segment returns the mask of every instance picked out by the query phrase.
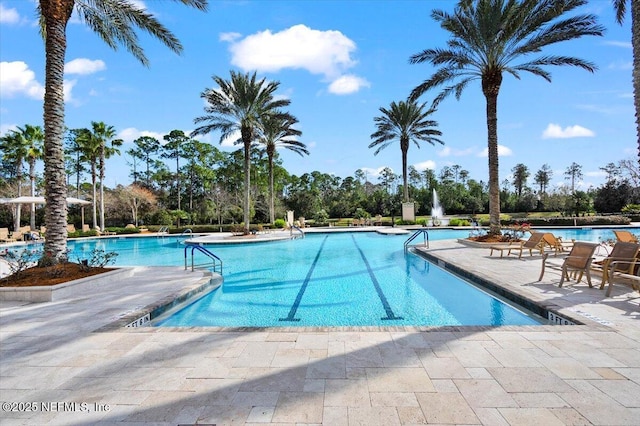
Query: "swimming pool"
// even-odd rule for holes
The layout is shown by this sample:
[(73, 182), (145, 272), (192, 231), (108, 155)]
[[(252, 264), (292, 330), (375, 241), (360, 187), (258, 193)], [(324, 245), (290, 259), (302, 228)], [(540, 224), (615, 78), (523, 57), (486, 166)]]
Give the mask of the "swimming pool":
[[(324, 326), (357, 325), (462, 325), (538, 324), (536, 320), (527, 314), (502, 303), (466, 282), (417, 256), (404, 254), (403, 245), (408, 235), (379, 235), (373, 232), (330, 234), (308, 234), (304, 240), (298, 240), (219, 246), (211, 249), (224, 260), (224, 285), (172, 317), (161, 321), (160, 326), (206, 325), (211, 326)], [(69, 240), (70, 260), (87, 258), (95, 248), (119, 253), (116, 265), (182, 266), (184, 262), (183, 246), (178, 241), (184, 238), (168, 237), (126, 237), (78, 240)], [(547, 229), (564, 238), (592, 241), (606, 240), (614, 237), (612, 229)], [(469, 230), (429, 230), (429, 240), (466, 238)]]
[(238, 247), (215, 247), (216, 254), (225, 260), (224, 285), (189, 306), (163, 320), (157, 321), (157, 326), (276, 326), (405, 326), (484, 325), (532, 325), (541, 324), (535, 318), (491, 296), (465, 281), (416, 255), (404, 253), (403, 244), (407, 235), (391, 236), (368, 232), (352, 233), (309, 234), (303, 239)]

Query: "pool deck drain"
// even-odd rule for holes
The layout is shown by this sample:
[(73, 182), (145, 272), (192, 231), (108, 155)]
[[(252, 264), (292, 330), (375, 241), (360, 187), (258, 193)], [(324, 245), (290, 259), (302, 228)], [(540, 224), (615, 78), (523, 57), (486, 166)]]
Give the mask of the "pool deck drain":
[[(466, 270), (535, 301), (556, 305), (561, 313), (583, 319), (584, 326), (531, 326), (415, 328), (409, 327), (273, 328), (262, 330), (194, 328), (172, 329), (145, 327), (94, 332), (123, 314), (153, 303), (197, 283), (203, 276), (176, 268), (137, 268), (132, 277), (106, 284), (92, 296), (47, 303), (0, 302), (0, 400), (7, 403), (0, 413), (1, 424), (113, 424), (125, 421), (146, 424), (279, 424), (376, 425), (436, 423), (447, 424), (639, 424), (640, 414), (640, 295), (624, 286), (615, 286), (613, 296), (605, 299), (604, 292), (583, 283), (558, 289), (559, 274), (550, 273), (539, 283), (540, 258), (489, 257), (489, 250), (465, 247), (452, 240), (430, 242), (429, 253), (442, 262)], [(50, 402), (68, 403), (54, 411)]]

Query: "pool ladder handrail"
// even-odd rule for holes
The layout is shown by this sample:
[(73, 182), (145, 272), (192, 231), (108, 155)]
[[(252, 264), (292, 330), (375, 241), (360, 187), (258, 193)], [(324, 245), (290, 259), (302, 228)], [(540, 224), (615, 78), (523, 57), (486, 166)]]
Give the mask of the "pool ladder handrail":
[[(410, 246), (410, 243), (421, 234), (423, 235), (423, 246), (427, 248), (429, 248), (429, 242), (428, 231), (425, 229), (419, 229), (407, 239), (404, 244), (404, 249), (405, 253), (406, 253)], [(417, 247), (417, 244), (412, 245)]]
[[(189, 269), (188, 268), (187, 250), (191, 247), (191, 270), (193, 271), (197, 268), (203, 268), (207, 269), (212, 268), (212, 272), (217, 272), (217, 266), (219, 265), (220, 270), (219, 273), (222, 274), (223, 268), (223, 264), (221, 259), (213, 253), (204, 247), (200, 245), (192, 244), (186, 244), (184, 251), (185, 270)], [(194, 264), (194, 251), (196, 250), (208, 257), (211, 261), (211, 263), (207, 262), (208, 263)]]
[(163, 236), (169, 234), (169, 228), (166, 226), (162, 226), (157, 232), (157, 236)]
[[(302, 238), (306, 237), (305, 236), (304, 231), (297, 226), (295, 225), (291, 225), (290, 229), (290, 233), (291, 239)], [(294, 229), (298, 231), (300, 234), (301, 235), (296, 234), (292, 234)]]
[(193, 233), (192, 229), (188, 228), (184, 230), (183, 231), (177, 239), (177, 245), (180, 246), (181, 242), (180, 238), (188, 234), (190, 236), (188, 237), (193, 237)]

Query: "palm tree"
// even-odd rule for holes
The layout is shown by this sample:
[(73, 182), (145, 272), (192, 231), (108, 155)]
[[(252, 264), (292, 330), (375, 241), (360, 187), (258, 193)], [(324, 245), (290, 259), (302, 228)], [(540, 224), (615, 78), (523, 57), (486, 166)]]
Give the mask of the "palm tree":
[(297, 137), (302, 135), (302, 132), (292, 127), (299, 121), (295, 117), (285, 114), (268, 114), (262, 117), (260, 124), (260, 141), (263, 145), (268, 158), (269, 190), (269, 205), (270, 223), (275, 223), (274, 188), (274, 167), (273, 162), (276, 150), (280, 147), (293, 151), (301, 156), (310, 154), (305, 144), (295, 139)]
[(389, 109), (382, 107), (378, 110), (384, 115), (374, 118), (378, 130), (370, 136), (373, 140), (368, 147), (372, 148), (377, 147), (374, 156), (388, 146), (395, 140), (399, 140), (402, 157), (403, 185), (403, 201), (408, 203), (409, 199), (407, 180), (407, 154), (411, 141), (419, 148), (421, 141), (427, 142), (434, 146), (436, 142), (442, 144), (444, 143), (436, 137), (442, 135), (441, 131), (437, 130), (437, 122), (427, 118), (436, 110), (433, 108), (426, 110), (424, 104), (419, 105), (416, 101), (408, 100), (409, 101), (391, 102)]
[(80, 155), (80, 161), (85, 164), (89, 163), (92, 186), (92, 228), (94, 229), (98, 227), (97, 215), (97, 199), (98, 201), (97, 192), (98, 170), (100, 151), (100, 142), (94, 135), (92, 131), (86, 128), (72, 130), (75, 140), (75, 144)]
[(100, 230), (104, 232), (105, 228), (104, 188), (105, 166), (105, 160), (116, 154), (120, 155), (120, 151), (116, 148), (123, 144), (122, 139), (113, 139), (116, 135), (115, 127), (107, 125), (103, 122), (92, 122), (93, 136), (94, 139), (98, 148), (98, 167), (100, 186)]
[[(636, 121), (638, 144), (638, 160), (640, 163), (640, 2), (634, 0), (630, 0), (632, 37), (633, 59), (633, 76), (634, 102), (636, 114)], [(624, 21), (626, 10), (627, 0), (613, 0), (614, 7), (616, 14), (616, 20), (621, 26)]]
[[(604, 28), (596, 23), (596, 16), (589, 14), (574, 15), (560, 19), (564, 15), (585, 4), (587, 0), (460, 0), (453, 14), (440, 10), (433, 10), (432, 16), (451, 36), (446, 49), (427, 49), (411, 57), (410, 62), (415, 64), (427, 62), (440, 67), (435, 73), (412, 91), (411, 98), (416, 99), (428, 90), (449, 83), (434, 100), (434, 106), (452, 93), (458, 98), (471, 81), (479, 80), (486, 100), (488, 139), (489, 186), (490, 200), (490, 234), (500, 234), (500, 206), (498, 165), (497, 102), (504, 72), (520, 79), (520, 72), (529, 72), (551, 82), (551, 74), (542, 68), (551, 65), (558, 66), (567, 65), (579, 67), (591, 72), (597, 68), (594, 64), (575, 57), (556, 55), (540, 55), (532, 57), (547, 46), (588, 35), (602, 36)], [(516, 64), (517, 59), (525, 62)]]
[[(42, 127), (27, 124), (22, 128), (18, 127), (18, 130), (22, 133), (24, 140), (28, 143), (28, 147), (26, 155), (29, 165), (30, 189), (30, 196), (35, 197), (36, 161), (42, 159), (43, 155), (42, 151), (44, 139), (44, 133)], [(36, 230), (35, 219), (35, 204), (32, 202), (30, 209), (30, 226), (31, 230)]]
[(250, 216), (250, 162), (251, 146), (254, 141), (261, 118), (268, 114), (278, 115), (275, 111), (290, 104), (290, 99), (274, 99), (274, 94), (280, 83), (276, 81), (266, 82), (265, 78), (257, 81), (255, 72), (251, 74), (242, 74), (231, 71), (231, 80), (225, 80), (217, 75), (212, 78), (219, 88), (207, 89), (200, 94), (208, 104), (205, 108), (206, 115), (194, 119), (195, 124), (206, 123), (197, 128), (192, 132), (191, 136), (206, 134), (216, 130), (221, 131), (220, 143), (239, 130), (241, 136), (238, 142), (243, 143), (244, 165), (244, 209), (243, 213), (245, 234), (249, 234)]
[[(17, 185), (17, 197), (22, 196), (23, 174), (23, 163), (28, 154), (29, 144), (22, 132), (16, 130), (12, 130), (0, 139), (0, 150), (2, 154), (3, 161), (14, 165), (15, 169)], [(18, 231), (20, 227), (21, 213), (21, 205), (16, 203), (14, 218), (14, 231)]]
[[(67, 212), (66, 198), (67, 194), (63, 144), (63, 138), (65, 129), (63, 88), (65, 55), (67, 43), (66, 26), (75, 10), (79, 20), (85, 23), (111, 47), (115, 49), (120, 44), (124, 45), (128, 51), (144, 65), (148, 65), (148, 61), (140, 45), (135, 29), (142, 29), (177, 53), (182, 52), (182, 47), (178, 39), (145, 9), (132, 1), (94, 0), (39, 0), (38, 12), (40, 17), (41, 29), (45, 44), (45, 73), (44, 118), (45, 197), (46, 201), (45, 212), (46, 235), (43, 258), (40, 264), (55, 263), (65, 259), (67, 250), (67, 232), (66, 228)], [(176, 0), (201, 10), (206, 10), (208, 0)]]

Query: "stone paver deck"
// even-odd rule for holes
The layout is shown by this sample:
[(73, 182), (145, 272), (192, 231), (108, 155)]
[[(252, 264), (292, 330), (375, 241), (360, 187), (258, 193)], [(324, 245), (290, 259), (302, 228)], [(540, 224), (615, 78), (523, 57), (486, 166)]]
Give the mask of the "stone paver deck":
[(582, 320), (586, 325), (525, 327), (483, 327), (328, 329), (211, 330), (204, 328), (170, 329), (146, 327), (103, 331), (105, 325), (203, 278), (175, 268), (142, 268), (124, 282), (109, 283), (100, 294), (78, 297), (67, 301), (33, 304), (6, 302), (0, 303), (0, 421), (1, 425), (175, 424), (388, 425), (430, 424), (545, 425), (640, 425), (640, 296), (624, 286), (617, 286), (611, 298), (583, 283), (558, 289), (559, 273), (549, 271), (542, 282), (536, 282), (540, 269), (540, 258), (489, 257), (489, 250), (465, 247), (452, 240), (432, 242), (428, 253), (448, 265), (454, 265), (508, 288), (528, 299), (550, 304), (560, 313)]

